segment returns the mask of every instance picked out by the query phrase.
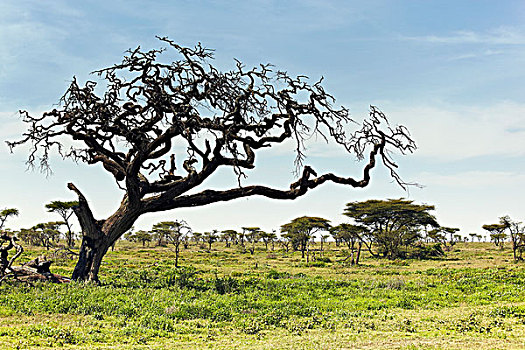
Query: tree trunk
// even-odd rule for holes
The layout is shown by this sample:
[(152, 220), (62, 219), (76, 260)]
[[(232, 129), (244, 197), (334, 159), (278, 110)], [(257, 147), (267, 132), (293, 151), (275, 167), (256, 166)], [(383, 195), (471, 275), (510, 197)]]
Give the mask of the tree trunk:
[(178, 268), (178, 264), (179, 252), (179, 244), (181, 243), (176, 244), (175, 254), (176, 252), (175, 261), (175, 268)]
[(73, 237), (74, 235), (71, 229), (71, 226), (67, 220), (66, 219), (66, 224), (68, 232), (67, 233), (67, 244), (69, 248), (73, 248), (74, 244)]
[(310, 244), (306, 243), (306, 261), (308, 264), (309, 260), (309, 245)]
[(358, 249), (355, 262), (356, 265), (359, 265), (359, 261), (362, 247), (362, 243), (360, 241), (358, 244)]
[(136, 206), (131, 206), (126, 195), (116, 212), (106, 220), (98, 221), (94, 218), (86, 198), (82, 194), (72, 183), (68, 183), (68, 188), (77, 193), (79, 200), (79, 205), (72, 208), (76, 215), (82, 228), (82, 241), (79, 254), (79, 258), (72, 275), (72, 280), (91, 281), (96, 283), (99, 281), (98, 274), (102, 260), (110, 247), (126, 232), (131, 228), (133, 224), (140, 215), (140, 208)]
[(103, 240), (92, 239), (91, 237), (84, 235), (82, 238), (82, 242), (79, 254), (79, 258), (72, 275), (72, 279), (75, 280), (89, 281), (98, 282), (98, 274), (103, 256), (105, 255), (111, 245), (112, 244), (104, 244)]

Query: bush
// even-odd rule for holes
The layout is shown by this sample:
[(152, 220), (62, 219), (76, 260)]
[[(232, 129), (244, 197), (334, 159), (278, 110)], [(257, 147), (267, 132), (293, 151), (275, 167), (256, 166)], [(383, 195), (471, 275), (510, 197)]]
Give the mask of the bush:
[(442, 247), (440, 243), (428, 245), (420, 245), (415, 247), (408, 255), (409, 257), (419, 259), (429, 259), (443, 257), (445, 254)]
[(332, 263), (332, 260), (328, 257), (318, 257), (317, 256), (316, 261), (327, 263)]
[(291, 274), (287, 272), (281, 272), (271, 269), (267, 274), (266, 278), (269, 279), (277, 279), (290, 278), (291, 276)]
[(238, 281), (234, 278), (230, 276), (226, 277), (217, 277), (216, 275), (214, 282), (215, 291), (219, 294), (221, 294), (221, 295), (230, 293), (238, 291), (239, 287), (239, 285)]

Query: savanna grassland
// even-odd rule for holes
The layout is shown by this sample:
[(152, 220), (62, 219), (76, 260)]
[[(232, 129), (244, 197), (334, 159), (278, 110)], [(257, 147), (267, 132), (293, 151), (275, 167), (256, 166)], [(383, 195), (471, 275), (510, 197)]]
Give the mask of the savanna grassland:
[[(525, 265), (513, 263), (510, 249), (501, 250), (490, 243), (459, 243), (443, 259), (394, 261), (373, 259), (364, 253), (360, 266), (349, 266), (343, 261), (347, 252), (332, 243), (318, 260), (306, 264), (299, 252), (256, 248), (255, 254), (245, 253), (235, 246), (226, 248), (217, 242), (210, 252), (194, 245), (181, 252), (180, 268), (174, 268), (174, 252), (168, 247), (145, 247), (120, 241), (115, 250), (106, 256), (100, 273), (101, 285), (81, 284), (25, 284), (3, 283), (0, 287), (0, 349), (36, 349), (55, 348), (88, 349), (441, 349), (525, 349)], [(51, 271), (69, 276), (76, 261), (58, 256)], [(27, 261), (43, 253), (51, 254), (38, 248), (27, 248), (21, 262)]]

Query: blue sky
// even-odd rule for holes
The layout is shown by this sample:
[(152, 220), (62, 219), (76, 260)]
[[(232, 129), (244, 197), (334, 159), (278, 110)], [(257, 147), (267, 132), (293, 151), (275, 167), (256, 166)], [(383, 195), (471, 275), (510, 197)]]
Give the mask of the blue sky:
[[(269, 62), (292, 74), (305, 74), (316, 80), (323, 76), (326, 88), (358, 119), (366, 114), (370, 103), (379, 107), (396, 123), (403, 124), (410, 129), (419, 146), (415, 154), (397, 158), (403, 179), (426, 185), (423, 189), (411, 188), (408, 194), (391, 182), (384, 170), (378, 169), (369, 188), (361, 190), (332, 185), (324, 186), (293, 202), (282, 202), (253, 198), (147, 216), (139, 220), (137, 227), (148, 228), (158, 220), (184, 218), (198, 231), (256, 226), (271, 230), (300, 215), (324, 216), (337, 224), (345, 220), (341, 213), (346, 202), (374, 198), (407, 198), (436, 205), (436, 216), (443, 225), (461, 228), (461, 233), (482, 232), (481, 225), (497, 221), (499, 216), (507, 214), (517, 220), (524, 220), (525, 170), (525, 3), (521, 1), (313, 1), (41, 1), (5, 0), (0, 3), (0, 96), (1, 140), (13, 140), (24, 131), (16, 110), (26, 109), (36, 114), (53, 107), (74, 75), (81, 80), (90, 79), (89, 72), (118, 62), (126, 49), (140, 45), (147, 49), (161, 46), (154, 35), (167, 36), (185, 45), (199, 43), (216, 50), (215, 64), (225, 69), (232, 67), (234, 57), (250, 65)], [(5, 145), (0, 147), (0, 159), (4, 168), (1, 184), (2, 199), (0, 207), (18, 207), (21, 215), (7, 224), (12, 227), (29, 227), (39, 222), (58, 219), (44, 211), (44, 204), (52, 200), (74, 200), (65, 183), (73, 181), (85, 194), (101, 219), (118, 205), (121, 194), (101, 168), (78, 165), (57, 159), (53, 161), (54, 175), (48, 178), (37, 172), (26, 172), (24, 148), (11, 155)], [(286, 152), (263, 153), (250, 181), (262, 181), (286, 187), (291, 178), (291, 159)], [(360, 174), (360, 166), (326, 145), (312, 145), (307, 163), (318, 169), (334, 169), (342, 175)], [(232, 183), (229, 172), (220, 172), (210, 185), (217, 186)]]

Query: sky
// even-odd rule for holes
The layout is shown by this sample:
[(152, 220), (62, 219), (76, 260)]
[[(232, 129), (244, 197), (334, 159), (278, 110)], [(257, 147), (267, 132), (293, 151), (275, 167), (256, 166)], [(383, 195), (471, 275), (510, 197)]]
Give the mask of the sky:
[[(320, 216), (331, 220), (334, 225), (348, 221), (342, 214), (346, 203), (370, 199), (407, 198), (416, 202), (436, 205), (434, 213), (441, 225), (460, 228), (463, 235), (473, 233), (484, 234), (481, 225), (496, 222), (500, 216), (509, 215), (515, 220), (525, 220), (525, 86), (525, 1), (448, 0), (434, 1), (399, 0), (339, 1), (322, 0), (272, 1), (155, 1), (41, 1), (3, 0), (0, 6), (0, 140), (18, 139), (25, 128), (16, 111), (23, 109), (36, 115), (55, 107), (74, 75), (81, 81), (94, 78), (89, 72), (118, 63), (127, 49), (140, 46), (145, 49), (163, 47), (154, 36), (166, 36), (184, 45), (192, 46), (199, 42), (215, 51), (214, 64), (226, 70), (234, 67), (234, 58), (250, 66), (268, 62), (293, 75), (305, 74), (315, 81), (324, 76), (324, 87), (357, 119), (366, 116), (370, 105), (379, 106), (392, 123), (406, 125), (419, 147), (415, 154), (394, 156), (404, 181), (422, 184), (404, 191), (379, 167), (373, 171), (371, 184), (363, 190), (329, 183), (294, 201), (279, 201), (253, 197), (195, 208), (146, 215), (137, 221), (135, 229), (149, 229), (154, 222), (184, 218), (195, 231), (238, 229), (244, 226), (257, 226), (270, 231), (299, 216)], [(6, 226), (16, 229), (60, 218), (44, 209), (44, 205), (54, 200), (75, 200), (74, 194), (65, 187), (68, 182), (74, 182), (87, 197), (97, 218), (105, 218), (118, 207), (122, 193), (100, 165), (88, 166), (53, 156), (51, 176), (26, 169), (27, 149), (19, 148), (13, 153), (2, 143), (0, 153), (2, 167), (0, 208), (19, 208), (20, 216), (9, 220)], [(257, 159), (257, 169), (249, 173), (251, 183), (265, 182), (285, 189), (293, 179), (293, 156), (285, 149), (263, 152)], [(363, 165), (319, 141), (310, 146), (306, 163), (317, 170), (331, 170), (342, 176), (359, 176)], [(235, 182), (230, 172), (219, 172), (206, 186), (232, 186)]]

